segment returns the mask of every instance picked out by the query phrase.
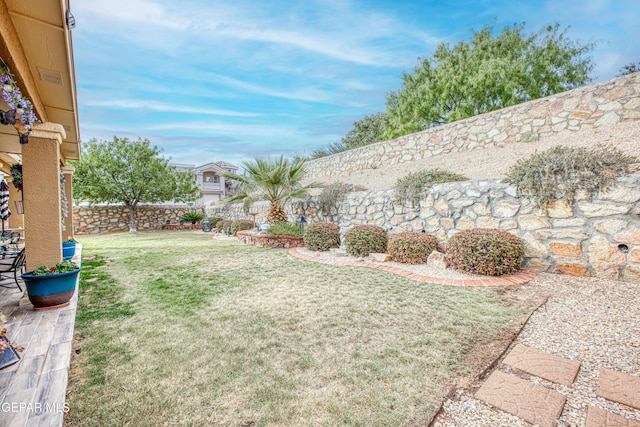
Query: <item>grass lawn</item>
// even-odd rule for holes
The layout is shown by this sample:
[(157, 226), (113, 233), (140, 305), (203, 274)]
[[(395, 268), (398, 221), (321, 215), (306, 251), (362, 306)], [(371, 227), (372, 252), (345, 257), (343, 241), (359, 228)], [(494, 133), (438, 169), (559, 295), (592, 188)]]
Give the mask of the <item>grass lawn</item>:
[(327, 266), (292, 258), (286, 250), (257, 248), (189, 232), (163, 232), (79, 237), (85, 257), (97, 255), (96, 262), (84, 262), (74, 346), (83, 350), (73, 357), (68, 396), (71, 411), (66, 417), (66, 426), (95, 426), (118, 425), (147, 426), (175, 425), (186, 426), (311, 426), (372, 426), (427, 425), (462, 367), (461, 362), (474, 340), (488, 337), (532, 308), (530, 302), (520, 302), (500, 290), (447, 287), (415, 282), (390, 273), (361, 268)]

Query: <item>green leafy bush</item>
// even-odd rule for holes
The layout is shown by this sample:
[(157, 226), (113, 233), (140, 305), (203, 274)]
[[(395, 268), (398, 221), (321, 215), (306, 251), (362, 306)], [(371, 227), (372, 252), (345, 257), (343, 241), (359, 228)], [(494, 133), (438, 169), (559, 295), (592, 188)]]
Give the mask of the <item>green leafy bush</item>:
[(216, 226), (217, 231), (221, 233), (225, 233), (227, 232), (227, 228), (230, 228), (233, 222), (232, 220), (221, 220), (223, 221), (219, 221)]
[(398, 199), (403, 203), (408, 203), (412, 206), (418, 206), (420, 200), (420, 196), (429, 188), (434, 184), (441, 183), (463, 181), (469, 179), (462, 175), (449, 171), (438, 169), (429, 169), (431, 170), (419, 171), (414, 173), (410, 173), (404, 177), (397, 180), (395, 186), (395, 193)]
[(535, 154), (528, 158), (520, 160), (510, 168), (506, 175), (504, 182), (517, 186), (520, 193), (532, 200), (537, 207), (545, 208), (555, 200), (564, 200), (571, 204), (575, 201), (576, 190), (583, 190), (590, 192), (597, 190), (606, 190), (617, 176), (631, 173), (637, 170), (638, 158), (628, 155), (612, 147), (602, 146), (590, 150), (585, 148), (561, 146), (557, 146), (548, 150)]
[(190, 212), (186, 212), (186, 213), (182, 215), (181, 219), (185, 222), (192, 223), (190, 224), (195, 224), (200, 221), (204, 218), (204, 214), (200, 212), (194, 211)]
[(371, 253), (386, 253), (388, 242), (388, 236), (386, 232), (382, 227), (374, 225), (358, 225), (351, 228), (345, 235), (345, 240), (347, 253), (356, 256), (367, 256)]
[(238, 231), (247, 230), (249, 230), (254, 228), (254, 224), (253, 220), (236, 220), (231, 223), (231, 234), (235, 236), (235, 234), (236, 236)]
[(460, 232), (449, 239), (446, 246), (447, 252), (445, 258), (448, 266), (460, 270), (472, 273), (498, 276), (499, 275), (509, 274), (519, 271), (524, 260), (524, 245), (521, 239), (507, 232), (494, 229), (473, 229)]
[(432, 252), (438, 249), (438, 240), (434, 235), (416, 232), (411, 232), (392, 235), (389, 239), (388, 248), (388, 252), (393, 261), (411, 264), (419, 264), (426, 263), (427, 259)]
[(267, 229), (262, 232), (270, 235), (276, 235), (293, 236), (298, 237), (302, 236), (299, 225), (294, 223), (288, 222), (276, 222)]
[(336, 248), (340, 246), (340, 228), (337, 224), (324, 222), (318, 222), (316, 223), (312, 223), (306, 226), (304, 233), (304, 244), (307, 249), (317, 251), (326, 251), (332, 248)]
[(224, 219), (217, 217), (207, 217), (206, 220), (208, 220), (211, 228), (215, 228), (218, 222)]

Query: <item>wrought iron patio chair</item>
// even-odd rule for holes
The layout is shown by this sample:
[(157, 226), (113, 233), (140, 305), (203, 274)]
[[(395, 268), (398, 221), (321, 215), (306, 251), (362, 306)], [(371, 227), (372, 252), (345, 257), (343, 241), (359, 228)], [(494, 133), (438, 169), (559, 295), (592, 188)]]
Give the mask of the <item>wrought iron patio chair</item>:
[[(0, 280), (2, 280), (2, 274), (7, 273), (13, 273), (13, 275), (16, 287), (21, 291), (23, 290), (19, 283), (18, 275), (24, 272), (26, 261), (25, 253), (24, 248), (19, 251), (15, 257), (8, 258), (4, 258), (0, 259)], [(0, 284), (1, 287), (10, 288), (15, 287), (8, 284)]]

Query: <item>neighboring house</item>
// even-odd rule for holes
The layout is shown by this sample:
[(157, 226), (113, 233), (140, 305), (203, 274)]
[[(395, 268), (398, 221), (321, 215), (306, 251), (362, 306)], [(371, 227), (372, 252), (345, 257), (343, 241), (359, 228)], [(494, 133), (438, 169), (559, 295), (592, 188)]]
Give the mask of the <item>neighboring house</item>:
[(238, 167), (232, 164), (222, 161), (217, 162), (212, 162), (197, 166), (186, 164), (171, 164), (180, 172), (188, 172), (193, 174), (195, 180), (202, 192), (202, 197), (196, 201), (195, 206), (201, 206), (208, 201), (216, 202), (234, 193), (236, 189), (237, 185), (236, 181), (225, 178), (223, 174), (231, 172), (236, 174)]

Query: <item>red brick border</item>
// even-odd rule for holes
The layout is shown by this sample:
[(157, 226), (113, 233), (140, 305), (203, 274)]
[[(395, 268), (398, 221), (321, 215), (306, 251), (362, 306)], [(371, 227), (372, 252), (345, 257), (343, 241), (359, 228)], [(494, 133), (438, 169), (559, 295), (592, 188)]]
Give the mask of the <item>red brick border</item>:
[(483, 287), (504, 286), (518, 284), (524, 284), (530, 281), (536, 277), (538, 273), (536, 270), (524, 269), (514, 275), (497, 277), (491, 276), (487, 276), (481, 279), (458, 279), (438, 277), (434, 277), (417, 274), (399, 267), (362, 261), (352, 261), (330, 260), (300, 253), (296, 248), (290, 248), (289, 253), (294, 257), (305, 260), (329, 265), (340, 266), (350, 266), (371, 268), (386, 271), (403, 276), (409, 279), (421, 282), (427, 282), (440, 285), (465, 286), (474, 287)]

